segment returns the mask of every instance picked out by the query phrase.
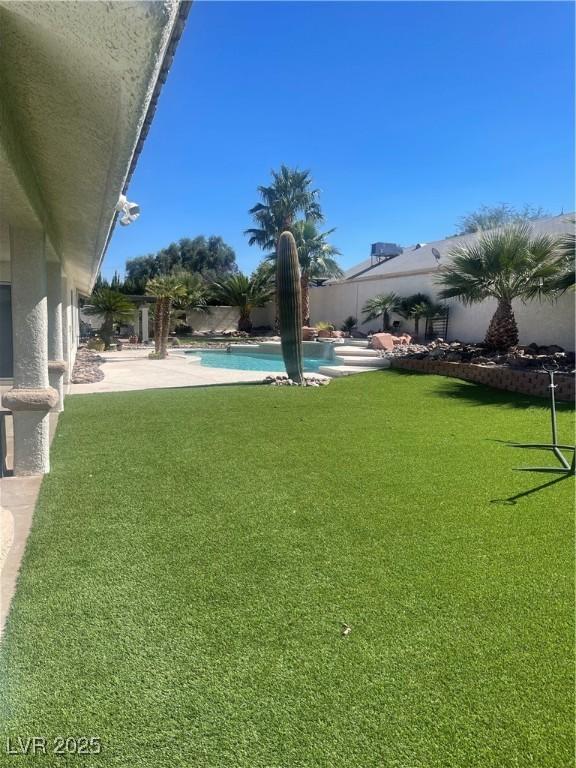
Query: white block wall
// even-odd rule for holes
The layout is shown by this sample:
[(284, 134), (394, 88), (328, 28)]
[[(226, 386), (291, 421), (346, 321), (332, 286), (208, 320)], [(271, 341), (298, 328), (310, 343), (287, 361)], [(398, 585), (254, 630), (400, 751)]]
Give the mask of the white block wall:
[[(345, 318), (351, 315), (358, 318), (360, 330), (364, 332), (381, 328), (381, 319), (362, 325), (362, 308), (368, 299), (382, 293), (395, 292), (401, 297), (420, 292), (428, 295), (432, 300), (437, 301), (438, 288), (433, 279), (433, 273), (424, 273), (335, 283), (311, 289), (311, 318), (313, 324), (322, 321), (333, 322), (338, 329)], [(569, 291), (554, 302), (541, 302), (535, 301), (525, 304), (516, 300), (513, 305), (519, 329), (520, 343), (557, 344), (570, 351), (575, 349), (575, 293)], [(482, 341), (496, 305), (491, 299), (468, 308), (455, 300), (446, 301), (450, 308), (448, 335), (450, 340)], [(414, 321), (392, 316), (392, 320), (397, 319), (401, 321), (401, 330), (413, 333)], [(420, 334), (424, 332), (424, 322), (420, 321)]]

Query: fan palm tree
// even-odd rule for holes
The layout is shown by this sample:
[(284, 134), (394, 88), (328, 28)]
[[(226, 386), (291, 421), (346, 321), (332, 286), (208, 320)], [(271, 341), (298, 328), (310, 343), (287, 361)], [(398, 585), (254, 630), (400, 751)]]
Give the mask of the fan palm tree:
[[(300, 268), (300, 277), (302, 296), (302, 324), (307, 327), (310, 323), (310, 307), (309, 288), (311, 280), (320, 278), (339, 277), (343, 274), (335, 258), (340, 252), (337, 248), (327, 242), (327, 237), (333, 233), (334, 229), (320, 233), (312, 220), (299, 220), (294, 222), (292, 229), (297, 248)], [(267, 260), (272, 265), (271, 270), (274, 274), (276, 265), (276, 251), (265, 256)]]
[(543, 286), (544, 290), (544, 294), (562, 294), (571, 288), (574, 289), (576, 278), (575, 250), (576, 242), (576, 236), (574, 231), (562, 236), (559, 241), (559, 246), (560, 254), (558, 258), (558, 273), (553, 277), (545, 282)]
[(422, 293), (417, 293), (399, 300), (396, 310), (397, 314), (406, 319), (414, 319), (414, 336), (418, 338), (419, 332), (419, 323), (421, 318), (427, 316), (430, 310), (431, 302), (428, 296)]
[(105, 351), (109, 349), (113, 333), (114, 323), (132, 322), (134, 318), (136, 308), (134, 304), (123, 294), (108, 287), (101, 287), (92, 294), (89, 304), (85, 305), (84, 310), (86, 314), (103, 316), (103, 322), (99, 332), (104, 342)]
[(173, 302), (183, 299), (186, 295), (186, 289), (181, 277), (173, 274), (164, 274), (151, 279), (146, 283), (146, 294), (156, 297), (156, 302), (154, 314), (154, 327), (155, 353), (162, 359), (168, 357), (167, 342), (170, 329), (170, 320)]
[(309, 171), (302, 171), (282, 165), (279, 171), (272, 171), (273, 183), (269, 186), (258, 186), (258, 192), (263, 200), (249, 210), (257, 226), (245, 231), (249, 238), (249, 245), (255, 244), (266, 250), (276, 249), (278, 239), (283, 231), (291, 230), (297, 215), (302, 214), (307, 220), (321, 222), (323, 218), (318, 200), (319, 190), (311, 188), (312, 180)]
[(562, 273), (564, 261), (561, 251), (561, 241), (549, 235), (535, 235), (529, 224), (524, 223), (484, 233), (475, 239), (455, 247), (448, 253), (453, 262), (440, 270), (437, 281), (442, 287), (439, 293), (440, 298), (457, 298), (465, 304), (477, 303), (489, 298), (497, 299), (498, 304), (487, 331), (484, 342), (490, 348), (503, 351), (518, 344), (518, 330), (512, 307), (513, 299), (526, 301), (537, 296), (554, 295), (554, 283)]
[[(423, 304), (419, 309), (420, 311), (418, 316), (418, 320), (425, 319), (426, 321), (435, 319), (445, 317), (448, 311), (448, 307), (446, 305), (439, 303), (434, 303), (429, 301), (429, 302)], [(425, 339), (426, 337), (426, 329), (425, 327)], [(416, 330), (414, 335), (417, 335)]]
[(388, 331), (390, 324), (390, 313), (397, 310), (399, 299), (398, 295), (393, 292), (385, 294), (380, 294), (366, 301), (361, 312), (366, 315), (365, 319), (361, 322), (364, 324), (382, 316), (383, 320), (383, 324), (382, 331)]
[(273, 298), (274, 288), (267, 275), (258, 272), (250, 277), (242, 274), (233, 275), (220, 282), (212, 284), (213, 295), (215, 299), (225, 305), (237, 307), (239, 311), (239, 317), (237, 327), (239, 331), (250, 332), (252, 328), (251, 313), (254, 308), (264, 306)]
[(193, 273), (182, 271), (172, 273), (181, 283), (184, 289), (182, 295), (175, 296), (172, 302), (169, 327), (171, 332), (179, 322), (185, 320), (187, 311), (194, 311), (204, 313), (209, 313), (208, 300), (208, 289), (206, 283), (198, 273)]

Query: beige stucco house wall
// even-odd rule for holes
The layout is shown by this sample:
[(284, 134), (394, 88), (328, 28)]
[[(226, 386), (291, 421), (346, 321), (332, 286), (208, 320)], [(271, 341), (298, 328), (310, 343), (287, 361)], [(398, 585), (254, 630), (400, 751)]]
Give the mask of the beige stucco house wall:
[(13, 413), (15, 475), (40, 474), (49, 471), (49, 412), (63, 410), (67, 379), (75, 358), (79, 332), (78, 297), (90, 294), (115, 223), (118, 198), (126, 192), (187, 16), (189, 3), (176, 0), (150, 1), (35, 2), (0, 0), (0, 290), (2, 294), (0, 326), (0, 362), (3, 366), (2, 405)]

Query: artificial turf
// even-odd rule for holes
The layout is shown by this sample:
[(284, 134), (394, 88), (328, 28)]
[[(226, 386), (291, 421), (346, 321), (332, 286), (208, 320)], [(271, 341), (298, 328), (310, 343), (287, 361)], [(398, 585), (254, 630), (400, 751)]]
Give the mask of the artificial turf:
[[(545, 402), (439, 377), (377, 372), (336, 381), (321, 390), (245, 386), (68, 397), (53, 447), (52, 473), (46, 476), (2, 648), (2, 732), (10, 737), (98, 736), (103, 743), (101, 756), (0, 757), (0, 765), (186, 768), (492, 768), (561, 767), (573, 765), (573, 479), (515, 472), (514, 467), (552, 461), (549, 455), (512, 449), (501, 441), (547, 441), (548, 417)], [(572, 440), (572, 411), (563, 406), (559, 418), (562, 441)], [(347, 638), (340, 635), (341, 622), (353, 628)]]

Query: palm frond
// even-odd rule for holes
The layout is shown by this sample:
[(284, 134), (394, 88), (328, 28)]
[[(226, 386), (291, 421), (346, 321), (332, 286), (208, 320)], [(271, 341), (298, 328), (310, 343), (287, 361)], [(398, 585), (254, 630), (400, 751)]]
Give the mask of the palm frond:
[(456, 298), (466, 304), (478, 303), (489, 297), (511, 302), (515, 297), (526, 301), (535, 297), (549, 295), (552, 291), (551, 282), (558, 273), (558, 259), (559, 239), (547, 235), (534, 235), (530, 223), (522, 222), (505, 228), (484, 233), (470, 241), (449, 250), (450, 263), (439, 270), (436, 283), (442, 286), (438, 295), (442, 299)]

